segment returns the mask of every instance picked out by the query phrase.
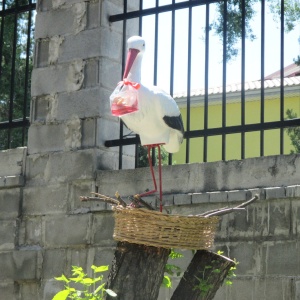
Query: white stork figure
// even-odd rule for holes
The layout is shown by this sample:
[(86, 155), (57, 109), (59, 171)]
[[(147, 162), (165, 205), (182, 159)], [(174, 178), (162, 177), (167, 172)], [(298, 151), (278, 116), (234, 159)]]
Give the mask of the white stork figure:
[[(129, 87), (135, 90), (138, 110), (134, 112), (122, 115), (118, 114), (128, 128), (138, 134), (139, 134), (142, 145), (148, 147), (148, 156), (152, 177), (154, 184), (154, 190), (139, 195), (144, 196), (153, 193), (157, 191), (157, 187), (150, 155), (150, 149), (158, 147), (159, 167), (160, 193), (160, 201), (162, 201), (161, 159), (160, 145), (163, 145), (167, 152), (172, 153), (177, 152), (183, 140), (184, 129), (181, 115), (178, 106), (172, 97), (162, 90), (155, 86), (147, 87), (141, 84), (141, 66), (143, 54), (145, 50), (145, 40), (139, 36), (133, 36), (128, 39), (128, 52), (123, 80), (118, 86), (116, 90), (121, 92)], [(114, 98), (116, 99), (111, 99), (112, 105), (123, 104), (119, 97)], [(162, 202), (160, 205), (160, 211), (162, 211)]]

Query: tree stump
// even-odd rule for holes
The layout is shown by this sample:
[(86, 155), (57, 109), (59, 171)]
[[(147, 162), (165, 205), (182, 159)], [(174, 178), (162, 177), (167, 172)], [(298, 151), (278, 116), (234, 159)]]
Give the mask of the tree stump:
[(204, 250), (198, 250), (194, 256), (182, 278), (178, 286), (172, 295), (171, 300), (212, 300), (214, 297), (217, 291), (222, 284), (228, 273), (231, 268), (235, 266), (235, 262), (223, 256)]
[(158, 248), (149, 246), (133, 244), (126, 242), (118, 242), (117, 247), (115, 251), (114, 258), (106, 287), (117, 293), (117, 297), (113, 298), (107, 295), (107, 299), (130, 300), (157, 300), (164, 273), (164, 269), (170, 253), (170, 249)]

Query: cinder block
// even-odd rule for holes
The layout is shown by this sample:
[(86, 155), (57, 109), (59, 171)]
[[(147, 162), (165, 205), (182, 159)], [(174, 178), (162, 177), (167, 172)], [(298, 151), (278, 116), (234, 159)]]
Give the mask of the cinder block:
[(15, 220), (9, 220), (5, 221), (0, 221), (0, 238), (1, 236), (0, 245), (0, 251), (5, 250), (10, 250), (14, 249), (15, 245), (15, 241), (17, 233), (17, 224)]
[(50, 10), (45, 12), (41, 12), (36, 15), (36, 21), (35, 38), (38, 39), (42, 38), (51, 37), (55, 35), (61, 35), (70, 34), (74, 32), (73, 24), (75, 23), (75, 16), (73, 12), (69, 9), (60, 9), (58, 10)]
[(17, 250), (19, 251), (5, 252), (0, 252), (0, 280), (9, 280), (11, 279), (16, 281), (25, 280), (35, 280), (39, 279), (36, 274), (37, 274), (37, 251), (33, 250)]
[(21, 221), (19, 232), (18, 241), (19, 246), (25, 247), (28, 246), (42, 246), (42, 217), (38, 217), (34, 216), (36, 217), (23, 217)]
[(122, 57), (122, 35), (111, 30), (111, 28), (101, 28), (101, 45), (100, 43), (101, 51), (101, 56), (107, 57), (108, 58), (114, 61), (118, 61), (121, 65)]
[(63, 92), (70, 92), (79, 90), (81, 87), (83, 82), (84, 76), (83, 72), (84, 68), (84, 61), (79, 59), (75, 60), (68, 64), (53, 66), (51, 66), (44, 68), (33, 69), (32, 74), (32, 78), (31, 93), (32, 97), (38, 96), (58, 93)]
[(21, 189), (19, 188), (12, 188), (8, 189), (4, 189), (0, 190), (0, 208), (1, 206), (0, 215), (0, 220), (11, 219), (16, 219), (19, 215), (20, 204), (21, 194)]
[[(120, 125), (119, 121), (115, 119), (108, 118), (102, 117), (104, 118), (98, 118), (97, 121), (97, 145), (100, 146), (104, 146), (105, 142), (105, 141), (109, 140), (118, 139), (120, 135)], [(132, 146), (131, 149), (128, 147), (124, 147), (124, 154), (129, 154), (128, 152), (129, 148), (131, 151), (133, 150)], [(134, 151), (129, 153), (134, 156)]]
[[(100, 9), (100, 1), (96, 1), (98, 2), (89, 2), (87, 5), (87, 29), (92, 29), (98, 27), (100, 23), (100, 11), (103, 9)], [(103, 6), (103, 3), (101, 3), (101, 6)]]
[[(94, 247), (89, 249), (88, 256), (88, 264), (86, 265), (90, 266), (93, 264), (97, 266), (108, 265), (111, 270), (112, 263), (114, 256), (115, 246), (117, 242), (115, 240), (114, 242), (114, 246), (112, 247)], [(91, 270), (87, 269), (88, 274), (91, 274)], [(106, 273), (102, 274), (106, 277), (108, 274)]]
[(296, 197), (300, 197), (300, 185), (295, 185), (291, 186), (287, 186), (286, 189), (286, 197), (292, 198)]
[(86, 61), (86, 62), (84, 70), (84, 82), (83, 84), (84, 88), (88, 88), (97, 86), (99, 83), (99, 61), (95, 59), (90, 59)]
[(97, 167), (97, 162), (95, 152), (92, 148), (87, 150), (64, 152), (55, 152), (43, 155), (32, 155), (28, 156), (26, 173), (27, 185), (29, 180), (32, 187), (35, 184), (55, 184), (65, 182), (71, 182), (77, 179), (94, 179), (94, 173)]
[(262, 188), (253, 188), (255, 189), (251, 189), (247, 190), (251, 193), (251, 197), (255, 197), (253, 196), (257, 195), (259, 196), (259, 200), (263, 200), (267, 199), (265, 197), (265, 190)]
[[(53, 151), (60, 151), (64, 150), (65, 144), (65, 124), (48, 124), (42, 125), (31, 125), (28, 132), (28, 153), (31, 154), (46, 152)], [(54, 136), (56, 138), (50, 138)]]
[(228, 233), (228, 238), (233, 241), (235, 241), (239, 239), (246, 239), (244, 238), (252, 239), (254, 234), (255, 229), (256, 231), (255, 216), (255, 209), (251, 206), (249, 206), (244, 209), (246, 210), (237, 211), (232, 213), (227, 216), (228, 228), (227, 227)]
[(82, 138), (82, 133), (81, 131), (82, 123), (81, 119), (77, 116), (74, 115), (74, 116), (65, 123), (64, 136), (64, 150), (74, 150), (79, 149), (81, 148)]
[(72, 215), (68, 216), (64, 215), (50, 216), (46, 216), (44, 220), (44, 226), (45, 230), (44, 235), (44, 242), (45, 246), (49, 247), (70, 246), (84, 246), (91, 243), (90, 229), (91, 229), (91, 214), (85, 215)]
[(210, 202), (218, 202), (227, 203), (228, 199), (227, 195), (229, 194), (226, 192), (222, 192), (222, 191), (220, 192), (210, 192), (208, 193), (210, 198)]
[(100, 211), (107, 210), (107, 204), (101, 201), (81, 201), (80, 198), (82, 196), (92, 196), (90, 192), (95, 192), (95, 182), (92, 180), (80, 180), (78, 181), (73, 181), (69, 186), (69, 193), (68, 198), (70, 209), (70, 213), (74, 214), (78, 214), (83, 213), (94, 211)]
[(283, 187), (272, 187), (268, 188), (265, 188), (266, 198), (267, 199), (278, 199), (285, 198), (286, 196), (285, 192), (285, 188)]
[(37, 41), (36, 46), (35, 61), (36, 59), (35, 66), (38, 68), (44, 67), (48, 66), (49, 54), (49, 39), (45, 39)]
[[(85, 89), (79, 91), (67, 93), (62, 93), (58, 94), (57, 120), (60, 121), (70, 119), (72, 115), (76, 115), (80, 118), (86, 118), (98, 116), (100, 115), (101, 102), (100, 100), (101, 96), (98, 88), (89, 89), (85, 90)], [(109, 104), (108, 102), (109, 97), (104, 100)]]
[(241, 202), (245, 202), (245, 201), (250, 199), (251, 192), (250, 192), (246, 190), (231, 190), (233, 191), (228, 191), (228, 201), (231, 202), (239, 201)]
[(209, 201), (209, 193), (193, 193), (192, 196), (192, 204), (204, 203), (208, 203)]
[[(173, 206), (174, 204), (174, 195), (168, 194), (167, 195), (163, 195), (163, 200), (162, 198), (163, 204), (163, 206), (169, 207), (167, 206)], [(159, 201), (157, 201), (157, 205), (159, 205)]]
[(55, 277), (59, 276), (62, 274), (66, 274), (66, 269), (65, 269), (67, 257), (67, 251), (69, 250), (63, 249), (46, 249), (44, 252), (43, 256), (42, 275), (43, 280), (52, 279)]
[(251, 299), (260, 299), (261, 295), (265, 295), (263, 299), (268, 300), (294, 299), (298, 298), (294, 298), (293, 283), (294, 279), (292, 278), (278, 278), (270, 277), (272, 278), (264, 277), (259, 277), (254, 279), (255, 285), (254, 284), (253, 294), (253, 298)]
[(37, 9), (38, 13), (40, 11), (47, 11), (52, 9), (52, 0), (42, 0), (38, 2), (37, 5)]
[(22, 300), (39, 300), (39, 294), (40, 282), (38, 281), (36, 282), (25, 282), (20, 284), (19, 287), (19, 294)]
[(192, 202), (192, 195), (190, 194), (174, 194), (174, 205), (190, 205)]
[(109, 20), (108, 16), (112, 15), (117, 14), (123, 13), (123, 8), (120, 4), (119, 2), (115, 3), (112, 1), (104, 1), (103, 3), (102, 1), (102, 6), (100, 12), (101, 16), (100, 17), (100, 22), (101, 27), (104, 27), (111, 28), (112, 31), (117, 32), (121, 35), (123, 31), (123, 27), (122, 22), (116, 22), (110, 23)]
[(265, 274), (275, 276), (275, 275), (286, 276), (297, 276), (300, 271), (300, 254), (297, 241), (281, 241), (277, 242), (273, 242), (265, 243), (266, 258), (267, 260), (266, 264), (267, 268)]
[(106, 246), (113, 246), (115, 245), (115, 241), (113, 240), (114, 224), (114, 218), (112, 213), (103, 213), (99, 214), (95, 214), (93, 215), (92, 236), (92, 243), (93, 245)]
[(274, 200), (269, 202), (268, 213), (268, 227), (269, 235), (272, 236), (277, 236), (288, 237), (290, 233), (291, 229), (290, 226), (292, 221), (291, 218), (291, 204), (289, 200), (281, 201), (283, 200)]
[(12, 176), (19, 175), (23, 174), (23, 173), (25, 169), (25, 161), (27, 153), (27, 147), (18, 147), (20, 148), (11, 149), (0, 151), (0, 176)]
[(24, 188), (23, 205), (23, 213), (26, 215), (42, 215), (59, 213), (63, 213), (67, 211), (67, 206), (68, 188), (66, 184), (53, 184), (55, 185), (40, 186), (28, 187)]
[[(4, 282), (0, 282), (0, 299), (6, 300), (7, 299), (17, 299), (18, 296), (17, 295), (15, 289), (15, 285), (13, 281), (7, 281), (7, 280)], [(1, 253), (0, 255), (1, 257)]]
[(83, 120), (82, 121), (82, 147), (85, 148), (95, 147), (96, 145), (96, 126), (97, 122), (96, 118), (88, 118)]
[(100, 76), (99, 81), (103, 87), (111, 90), (112, 91), (114, 90), (121, 78), (121, 74), (122, 72), (121, 68), (121, 64), (110, 59), (105, 57), (101, 57), (103, 58), (100, 58), (100, 69), (99, 67), (100, 72)]
[(82, 31), (76, 35), (66, 35), (64, 41), (61, 45), (60, 50), (60, 55), (58, 58), (58, 63), (62, 63), (69, 62), (75, 59), (84, 59), (100, 57), (101, 55), (101, 48), (107, 47), (107, 45), (102, 44), (101, 35), (101, 28), (94, 28), (96, 29)]
[(20, 187), (24, 186), (24, 181), (25, 183), (24, 176), (22, 175), (17, 175), (15, 176), (0, 176), (0, 189), (3, 188), (9, 188)]

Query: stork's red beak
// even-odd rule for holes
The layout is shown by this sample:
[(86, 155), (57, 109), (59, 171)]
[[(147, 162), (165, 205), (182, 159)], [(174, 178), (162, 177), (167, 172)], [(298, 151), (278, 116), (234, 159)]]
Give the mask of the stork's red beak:
[(123, 79), (127, 78), (128, 75), (135, 60), (137, 56), (140, 51), (136, 49), (130, 48), (128, 52), (127, 57)]

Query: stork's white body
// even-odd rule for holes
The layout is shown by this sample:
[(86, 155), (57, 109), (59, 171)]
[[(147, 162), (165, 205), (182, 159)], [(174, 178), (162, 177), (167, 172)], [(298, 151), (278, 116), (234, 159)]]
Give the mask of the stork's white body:
[(168, 152), (173, 153), (178, 151), (183, 139), (183, 128), (182, 121), (179, 109), (174, 99), (167, 93), (155, 86), (147, 87), (141, 84), (141, 67), (142, 57), (145, 47), (145, 41), (140, 37), (131, 37), (128, 41), (129, 54), (127, 60), (124, 76), (128, 81), (139, 83), (140, 87), (137, 91), (138, 97), (139, 109), (138, 111), (121, 117), (128, 128), (140, 135), (142, 145), (162, 144)]
[(179, 115), (178, 106), (172, 97), (162, 90), (154, 86), (148, 87), (141, 85), (138, 91), (139, 110), (134, 113), (122, 116), (121, 118), (129, 129), (140, 135), (141, 143), (142, 145), (163, 144), (166, 150), (171, 153), (177, 152), (182, 141), (182, 134), (177, 130), (170, 127), (164, 122), (163, 117), (166, 116), (174, 117)]

